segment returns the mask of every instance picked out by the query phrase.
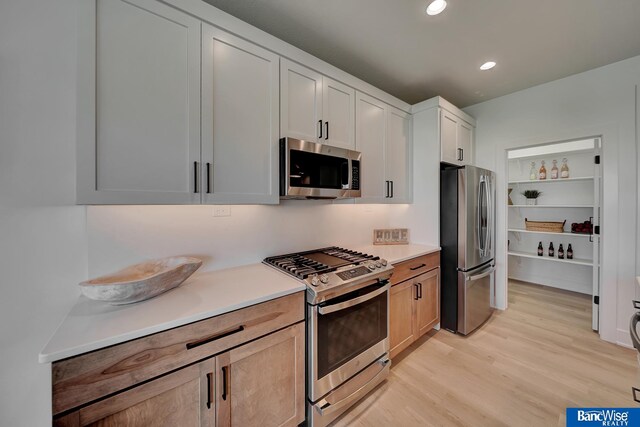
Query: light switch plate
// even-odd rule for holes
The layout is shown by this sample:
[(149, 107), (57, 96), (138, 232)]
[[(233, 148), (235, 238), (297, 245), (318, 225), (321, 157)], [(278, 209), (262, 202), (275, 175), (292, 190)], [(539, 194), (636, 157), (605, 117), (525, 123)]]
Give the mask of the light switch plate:
[(373, 245), (390, 245), (409, 244), (409, 230), (405, 228), (395, 228), (393, 229), (374, 229), (373, 236)]

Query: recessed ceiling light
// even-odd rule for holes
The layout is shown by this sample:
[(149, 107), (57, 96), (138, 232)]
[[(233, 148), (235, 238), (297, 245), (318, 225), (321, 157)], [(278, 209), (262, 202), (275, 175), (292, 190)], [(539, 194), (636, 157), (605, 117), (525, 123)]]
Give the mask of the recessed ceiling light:
[(446, 0), (433, 0), (429, 5), (426, 10), (426, 13), (431, 16), (439, 14), (446, 8), (447, 4)]
[(492, 69), (493, 68), (496, 66), (496, 62), (490, 61), (488, 61), (480, 66), (480, 70), (484, 70), (483, 71)]

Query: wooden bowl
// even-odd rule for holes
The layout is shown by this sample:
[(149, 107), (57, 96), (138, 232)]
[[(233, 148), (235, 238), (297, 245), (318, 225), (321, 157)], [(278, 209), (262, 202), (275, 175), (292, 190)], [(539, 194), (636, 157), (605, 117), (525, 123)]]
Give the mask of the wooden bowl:
[(131, 266), (112, 274), (86, 281), (79, 284), (84, 295), (91, 299), (107, 302), (114, 305), (128, 304), (152, 298), (178, 286), (196, 271), (202, 264), (201, 259), (190, 257), (170, 257), (165, 259), (152, 260)]

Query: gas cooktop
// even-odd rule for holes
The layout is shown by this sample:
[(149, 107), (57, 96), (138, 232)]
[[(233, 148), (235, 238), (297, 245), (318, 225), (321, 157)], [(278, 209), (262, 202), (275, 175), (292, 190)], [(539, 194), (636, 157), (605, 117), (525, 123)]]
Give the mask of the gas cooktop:
[(387, 261), (376, 256), (338, 247), (329, 247), (320, 249), (265, 258), (263, 262), (306, 283), (308, 287), (311, 303), (323, 301), (327, 291), (330, 290), (333, 297), (338, 293), (346, 293), (359, 288), (365, 284), (389, 279), (394, 269)]

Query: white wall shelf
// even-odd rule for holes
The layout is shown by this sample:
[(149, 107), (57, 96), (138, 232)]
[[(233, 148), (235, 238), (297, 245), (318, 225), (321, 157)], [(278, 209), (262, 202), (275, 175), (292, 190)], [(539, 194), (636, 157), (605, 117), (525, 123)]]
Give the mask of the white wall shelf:
[(508, 231), (511, 232), (523, 233), (536, 234), (550, 235), (573, 236), (583, 238), (588, 238), (591, 236), (590, 234), (563, 232), (562, 233), (554, 232), (534, 231), (530, 230), (514, 228), (509, 228)]
[(538, 184), (559, 183), (566, 182), (587, 181), (594, 180), (594, 176), (585, 176), (587, 177), (563, 178), (556, 179), (538, 180), (523, 180), (509, 181), (508, 183), (509, 185), (514, 184)]
[(560, 259), (556, 257), (550, 257), (545, 254), (544, 256), (539, 256), (536, 254), (529, 253), (517, 251), (509, 251), (507, 255), (525, 258), (535, 259), (545, 261), (562, 263), (569, 264), (588, 266), (593, 267), (593, 263), (591, 260), (583, 259), (574, 259), (576, 258), (570, 260), (566, 259)]

